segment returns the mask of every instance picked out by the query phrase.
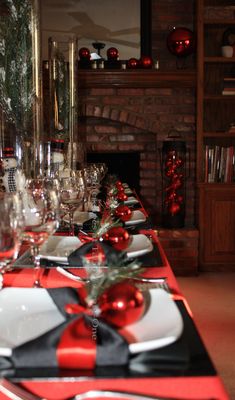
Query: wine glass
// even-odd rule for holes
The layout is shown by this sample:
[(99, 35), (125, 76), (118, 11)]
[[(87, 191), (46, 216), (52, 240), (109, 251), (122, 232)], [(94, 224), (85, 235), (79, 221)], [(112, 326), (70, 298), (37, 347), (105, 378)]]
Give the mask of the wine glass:
[(22, 236), (24, 225), (24, 217), (23, 213), (22, 200), (19, 193), (5, 193), (1, 194), (0, 203), (0, 216), (1, 214), (0, 223), (0, 266), (1, 282), (0, 287), (2, 286), (3, 278), (3, 274), (10, 268), (12, 264), (17, 258), (22, 241)]
[(74, 235), (74, 231), (73, 226), (74, 228), (73, 220), (74, 212), (79, 206), (83, 204), (84, 195), (84, 191), (79, 185), (77, 181), (76, 177), (69, 177), (65, 178), (61, 178), (60, 181), (60, 196), (61, 206), (63, 211), (68, 214), (69, 222), (70, 235)]
[(26, 189), (23, 195), (25, 221), (25, 225), (23, 237), (25, 241), (29, 243), (34, 264), (35, 272), (34, 287), (41, 287), (40, 278), (41, 273), (40, 260), (40, 254), (39, 254), (41, 245), (55, 232), (59, 225), (59, 197), (56, 189), (47, 184), (47, 180), (41, 179), (29, 179), (26, 183)]

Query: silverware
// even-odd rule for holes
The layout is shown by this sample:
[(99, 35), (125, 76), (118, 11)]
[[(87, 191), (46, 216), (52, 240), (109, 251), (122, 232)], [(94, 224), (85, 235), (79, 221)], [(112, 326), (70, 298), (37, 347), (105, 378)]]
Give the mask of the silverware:
[[(80, 400), (97, 399), (97, 397), (117, 399), (136, 400), (178, 400), (182, 399), (178, 397), (163, 397), (153, 396), (128, 392), (124, 391), (102, 390), (91, 390), (80, 394), (78, 394), (72, 399), (75, 400)], [(213, 398), (209, 399), (206, 400), (217, 400)]]
[(44, 399), (32, 394), (25, 389), (11, 382), (5, 378), (1, 378), (0, 381), (0, 393), (2, 393), (8, 397), (9, 399), (16, 400), (46, 400), (44, 397)]
[(74, 400), (78, 400), (95, 399), (98, 397), (106, 398), (110, 398), (134, 400), (175, 400), (173, 399), (167, 398), (169, 399), (163, 399), (158, 397), (132, 393), (128, 392), (117, 391), (109, 390), (91, 390), (84, 393), (79, 394), (75, 396)]
[[(151, 278), (145, 277), (132, 277), (129, 279), (136, 281), (137, 284), (144, 284), (151, 285), (152, 283), (152, 287), (161, 288), (169, 292), (170, 292), (170, 290), (165, 277), (149, 277)], [(68, 278), (77, 282), (87, 283), (91, 282), (91, 279), (87, 278), (83, 278), (73, 274), (73, 273), (61, 267), (57, 267), (56, 270), (60, 273)]]

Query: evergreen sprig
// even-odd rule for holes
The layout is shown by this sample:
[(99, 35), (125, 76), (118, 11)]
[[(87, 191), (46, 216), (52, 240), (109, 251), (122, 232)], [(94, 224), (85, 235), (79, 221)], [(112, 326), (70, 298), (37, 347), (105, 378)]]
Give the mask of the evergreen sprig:
[(114, 253), (112, 258), (112, 254), (110, 257), (109, 262), (106, 268), (102, 268), (102, 266), (96, 265), (85, 264), (86, 271), (90, 279), (90, 283), (88, 283), (87, 287), (88, 291), (88, 295), (86, 299), (87, 304), (91, 307), (97, 303), (98, 299), (104, 291), (113, 285), (127, 279), (129, 279), (137, 276), (145, 270), (141, 266), (140, 262), (135, 260), (130, 262), (125, 253), (121, 252), (118, 254)]
[(32, 87), (32, 33), (31, 16), (32, 6), (30, 1), (14, 0), (6, 0), (6, 6), (9, 14), (0, 16), (0, 105), (5, 115), (6, 120), (14, 124), (17, 129), (24, 130), (30, 129), (32, 122), (32, 106), (35, 93)]

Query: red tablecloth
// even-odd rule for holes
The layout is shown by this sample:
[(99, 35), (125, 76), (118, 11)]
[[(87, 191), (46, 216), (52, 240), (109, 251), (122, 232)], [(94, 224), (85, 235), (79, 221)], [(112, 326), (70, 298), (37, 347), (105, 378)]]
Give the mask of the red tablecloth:
[[(50, 380), (44, 379), (24, 380), (21, 384), (27, 388), (33, 393), (50, 400), (56, 400), (65, 399), (88, 390), (97, 389), (124, 390), (148, 395), (172, 397), (183, 400), (188, 399), (206, 400), (210, 399), (225, 400), (229, 399), (222, 382), (219, 376), (178, 377), (130, 378), (106, 379), (93, 377), (91, 372), (90, 376), (78, 378), (54, 378)], [(178, 284), (155, 232), (151, 231), (152, 238), (158, 246), (163, 262), (162, 266), (146, 268), (143, 276), (154, 277), (166, 277), (175, 299), (183, 299), (190, 313), (191, 313), (186, 301), (182, 296)], [(8, 272), (4, 277), (4, 285), (18, 287), (32, 287), (33, 281), (33, 270), (25, 268)], [(80, 287), (81, 284), (73, 281), (58, 273), (55, 268), (46, 268), (41, 279), (42, 286), (47, 288), (67, 286)], [(80, 275), (84, 274), (83, 270), (79, 268), (72, 268), (73, 272)], [(0, 393), (0, 400), (8, 398)]]

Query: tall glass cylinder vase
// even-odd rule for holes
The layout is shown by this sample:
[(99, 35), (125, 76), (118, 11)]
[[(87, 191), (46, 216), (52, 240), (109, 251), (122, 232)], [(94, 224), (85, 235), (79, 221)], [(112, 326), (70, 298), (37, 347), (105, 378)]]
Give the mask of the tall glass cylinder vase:
[(17, 160), (17, 168), (23, 169), (26, 176), (31, 177), (35, 177), (41, 174), (43, 165), (41, 158), (40, 142), (42, 141), (42, 104), (41, 81), (41, 60), (40, 37), (40, 23), (39, 0), (5, 0), (5, 13), (0, 15), (0, 96), (1, 120), (1, 156), (3, 153), (4, 147), (13, 148), (15, 156)]
[(48, 49), (49, 47), (49, 72), (50, 104), (50, 115), (49, 140), (63, 139), (65, 143), (64, 149), (65, 157), (65, 168), (72, 171), (77, 168), (79, 156), (81, 159), (81, 155), (77, 153), (80, 151), (77, 118), (78, 120), (77, 82), (77, 65), (78, 61), (77, 52), (77, 38), (67, 38), (63, 41), (58, 41), (54, 38), (49, 38)]

